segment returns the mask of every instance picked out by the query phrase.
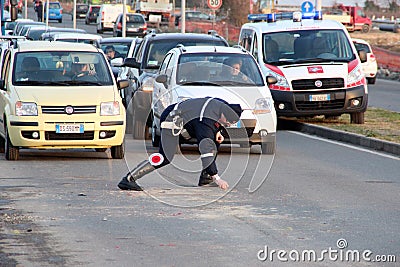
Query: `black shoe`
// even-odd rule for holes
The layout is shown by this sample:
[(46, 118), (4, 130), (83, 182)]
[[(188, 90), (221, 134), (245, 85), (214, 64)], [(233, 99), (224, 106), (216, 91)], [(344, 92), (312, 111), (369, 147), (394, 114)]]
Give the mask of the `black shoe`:
[(143, 191), (143, 189), (135, 182), (137, 181), (131, 180), (133, 181), (128, 181), (127, 176), (124, 176), (120, 182), (119, 181), (118, 187), (122, 190), (130, 190), (139, 191)]
[(198, 186), (217, 186), (213, 180), (213, 178), (207, 173), (203, 170), (200, 177), (198, 184)]

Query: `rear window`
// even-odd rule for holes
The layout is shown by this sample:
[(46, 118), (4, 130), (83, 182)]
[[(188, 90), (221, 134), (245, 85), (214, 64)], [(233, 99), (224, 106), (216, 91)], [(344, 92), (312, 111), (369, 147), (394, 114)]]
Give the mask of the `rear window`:
[(127, 14), (126, 21), (128, 23), (145, 23), (145, 21), (143, 17), (139, 15), (133, 15), (129, 14), (128, 16)]
[(371, 53), (370, 47), (368, 45), (356, 42), (354, 42), (354, 46), (355, 45), (357, 51), (363, 50), (364, 51), (367, 53)]
[(60, 9), (61, 7), (59, 3), (50, 3), (49, 5), (50, 9)]

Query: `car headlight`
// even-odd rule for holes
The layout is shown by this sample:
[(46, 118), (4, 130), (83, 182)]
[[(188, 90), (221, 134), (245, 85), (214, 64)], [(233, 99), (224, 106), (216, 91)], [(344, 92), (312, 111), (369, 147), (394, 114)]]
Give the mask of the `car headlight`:
[(268, 71), (268, 74), (267, 72), (266, 76), (270, 76), (268, 75), (275, 77), (277, 79), (277, 83), (270, 86), (274, 87), (270, 89), (290, 90), (289, 89), (289, 85), (287, 80), (284, 76), (277, 73), (273, 71)]
[(147, 92), (151, 92), (153, 91), (154, 83), (154, 79), (149, 77), (145, 79), (144, 78), (142, 85), (142, 91)]
[(113, 116), (120, 115), (120, 106), (119, 102), (115, 101), (113, 102), (105, 102), (101, 103), (100, 108), (100, 115), (103, 116)]
[(19, 116), (38, 116), (38, 113), (37, 104), (32, 102), (25, 102), (18, 101), (15, 105), (16, 115)]
[(352, 87), (361, 83), (364, 78), (364, 73), (363, 73), (360, 65), (356, 67), (348, 74), (347, 83), (348, 86)]
[(256, 100), (255, 105), (253, 112), (255, 114), (261, 114), (270, 113), (272, 109), (273, 105), (272, 100), (271, 98), (260, 98)]

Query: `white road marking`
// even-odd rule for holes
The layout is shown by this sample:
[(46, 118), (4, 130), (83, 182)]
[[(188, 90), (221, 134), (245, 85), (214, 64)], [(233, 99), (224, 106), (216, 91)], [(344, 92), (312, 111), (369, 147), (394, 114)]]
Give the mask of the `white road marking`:
[(299, 132), (293, 131), (288, 131), (288, 132), (306, 137), (313, 139), (330, 143), (342, 146), (356, 150), (369, 153), (372, 154), (377, 155), (388, 158), (400, 161), (400, 157), (393, 156), (389, 154), (382, 153), (371, 149), (367, 149), (359, 147), (359, 146), (348, 144), (338, 141), (336, 141), (315, 136)]

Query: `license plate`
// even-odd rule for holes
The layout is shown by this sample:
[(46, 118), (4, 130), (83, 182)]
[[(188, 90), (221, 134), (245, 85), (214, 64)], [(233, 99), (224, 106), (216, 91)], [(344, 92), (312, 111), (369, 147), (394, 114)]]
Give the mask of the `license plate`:
[(50, 13), (50, 17), (51, 15), (52, 17), (57, 15), (54, 13)]
[(309, 101), (329, 101), (330, 99), (330, 94), (320, 94), (316, 95), (309, 95)]
[(84, 125), (82, 124), (56, 124), (56, 133), (84, 133)]
[(138, 32), (140, 30), (137, 28), (129, 28), (130, 31), (134, 32)]

